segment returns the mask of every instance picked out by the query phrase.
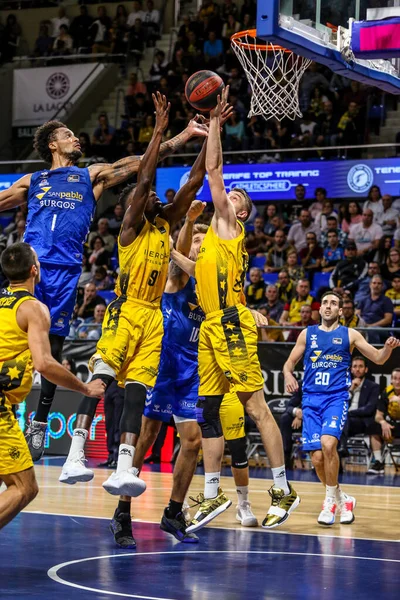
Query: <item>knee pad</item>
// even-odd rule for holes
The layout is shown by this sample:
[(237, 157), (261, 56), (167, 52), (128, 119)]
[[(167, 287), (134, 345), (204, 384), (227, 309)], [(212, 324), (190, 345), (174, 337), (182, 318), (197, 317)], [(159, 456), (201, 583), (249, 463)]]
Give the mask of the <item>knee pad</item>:
[[(85, 396), (82, 400), (78, 409), (77, 414), (83, 414), (88, 415), (92, 419), (93, 419), (100, 399), (87, 396)], [(91, 380), (99, 379), (103, 381), (106, 385), (106, 390), (113, 381), (113, 377), (106, 375), (94, 374)]]
[(96, 375), (104, 375), (109, 376), (115, 379), (116, 377), (116, 372), (113, 368), (103, 361), (99, 354), (94, 354), (89, 361), (89, 370)]
[(131, 433), (140, 436), (141, 422), (145, 404), (147, 389), (144, 384), (137, 382), (128, 382), (125, 386), (125, 391), (124, 406), (120, 423), (120, 433)]
[(223, 432), (219, 413), (221, 404), (223, 399), (223, 395), (217, 395), (213, 396), (207, 396), (199, 397), (196, 407), (196, 419), (201, 429), (203, 438), (218, 438), (222, 436)]
[(231, 454), (232, 462), (232, 467), (238, 469), (243, 469), (248, 467), (248, 462), (246, 450), (246, 437), (242, 437), (237, 439), (227, 440), (226, 441)]

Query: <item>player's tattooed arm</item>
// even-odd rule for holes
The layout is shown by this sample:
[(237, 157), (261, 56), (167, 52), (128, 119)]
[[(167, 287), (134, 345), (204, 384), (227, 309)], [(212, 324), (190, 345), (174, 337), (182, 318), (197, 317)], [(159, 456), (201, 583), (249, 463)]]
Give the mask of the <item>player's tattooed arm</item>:
[(27, 199), (27, 195), (31, 180), (31, 174), (27, 174), (18, 180), (11, 186), (7, 189), (1, 192), (0, 193), (0, 211), (8, 210), (22, 205), (26, 203)]
[(182, 254), (178, 252), (172, 247), (170, 256), (172, 261), (178, 265), (185, 273), (190, 276), (194, 276), (195, 272), (195, 261), (193, 261)]
[(196, 115), (188, 124), (186, 128), (179, 134), (173, 138), (161, 144), (159, 155), (159, 161), (161, 161), (173, 154), (182, 150), (189, 140), (194, 137), (206, 137), (208, 134), (208, 127), (203, 123), (204, 119), (201, 115)]
[(304, 354), (306, 346), (306, 330), (303, 330), (300, 334), (296, 342), (296, 343), (283, 367), (283, 373), (285, 382), (285, 386), (286, 392), (291, 393), (296, 392), (299, 388), (298, 382), (293, 375), (294, 370), (297, 364)]

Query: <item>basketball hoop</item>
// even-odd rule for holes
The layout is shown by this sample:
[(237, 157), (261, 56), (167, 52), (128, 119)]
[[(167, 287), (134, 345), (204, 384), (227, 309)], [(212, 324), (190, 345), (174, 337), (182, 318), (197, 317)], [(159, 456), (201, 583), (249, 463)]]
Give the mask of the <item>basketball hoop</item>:
[(302, 116), (299, 106), (299, 98), (298, 94), (300, 81), (311, 60), (297, 55), (291, 50), (257, 39), (256, 29), (235, 33), (231, 38), (231, 46), (245, 71), (252, 90), (250, 110), (248, 116), (262, 116), (267, 120), (274, 117), (281, 121), (284, 117), (292, 119)]

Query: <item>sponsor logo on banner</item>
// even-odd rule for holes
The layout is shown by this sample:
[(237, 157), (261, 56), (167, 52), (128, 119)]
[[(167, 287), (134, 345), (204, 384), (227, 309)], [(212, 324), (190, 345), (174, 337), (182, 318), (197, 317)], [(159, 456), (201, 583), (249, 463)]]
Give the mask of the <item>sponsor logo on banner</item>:
[(373, 173), (369, 166), (362, 164), (358, 164), (351, 168), (348, 174), (347, 181), (349, 186), (351, 190), (359, 194), (365, 194), (369, 189), (373, 183), (374, 178)]

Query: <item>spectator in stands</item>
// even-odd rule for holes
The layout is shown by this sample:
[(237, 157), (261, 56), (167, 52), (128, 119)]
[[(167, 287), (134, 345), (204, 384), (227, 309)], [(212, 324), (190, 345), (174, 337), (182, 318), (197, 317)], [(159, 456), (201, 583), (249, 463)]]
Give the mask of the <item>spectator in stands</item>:
[(313, 61), (304, 74), (300, 82), (299, 99), (301, 110), (308, 110), (311, 100), (311, 96), (314, 90), (317, 86), (323, 90), (327, 90), (329, 87), (329, 82), (319, 71), (319, 65)]
[(121, 203), (117, 203), (114, 208), (113, 212), (113, 216), (108, 220), (108, 226), (110, 234), (114, 236), (118, 235), (121, 227), (125, 211)]
[(275, 241), (272, 239), (275, 234), (277, 230), (273, 223), (272, 224), (272, 220), (277, 214), (277, 206), (271, 203), (266, 206), (264, 210), (264, 219), (265, 223), (264, 228), (264, 232), (271, 238), (271, 242)]
[(259, 305), (263, 303), (264, 299), (264, 294), (266, 285), (263, 279), (262, 274), (262, 270), (256, 267), (252, 267), (249, 272), (250, 284), (245, 291), (246, 301), (249, 308), (255, 308)]
[(356, 290), (360, 282), (367, 274), (368, 266), (363, 258), (357, 256), (357, 247), (354, 241), (350, 241), (346, 243), (345, 252), (345, 259), (339, 262), (332, 273), (329, 284), (331, 288), (332, 288), (339, 293), (343, 293), (344, 290), (348, 290), (352, 291)]
[(264, 218), (258, 215), (254, 220), (254, 228), (253, 232), (248, 232), (246, 236), (246, 248), (249, 254), (252, 255), (258, 254), (266, 252), (267, 248), (267, 237), (264, 231)]
[(288, 242), (294, 245), (297, 251), (300, 252), (302, 249), (307, 247), (306, 237), (308, 232), (313, 232), (318, 238), (319, 230), (317, 226), (311, 222), (311, 218), (309, 210), (305, 209), (302, 209), (299, 216), (299, 223), (294, 224), (290, 229), (288, 237)]
[(247, 88), (247, 82), (245, 78), (239, 68), (235, 66), (231, 70), (227, 83), (230, 87), (230, 91), (239, 96), (245, 93)]
[[(345, 145), (356, 145), (362, 143), (362, 127), (359, 114), (359, 106), (354, 102), (350, 102), (347, 110), (341, 117), (337, 126), (339, 132), (338, 135), (338, 143), (342, 143)], [(348, 149), (347, 155), (350, 157), (358, 157), (360, 154), (360, 150), (350, 152)]]
[(76, 365), (74, 359), (70, 356), (64, 356), (62, 359), (62, 366), (71, 372), (75, 375), (77, 374)]
[(262, 328), (258, 329), (259, 341), (270, 342), (279, 342), (284, 343), (285, 339), (282, 330), (278, 328), (280, 324), (272, 318), (269, 313), (269, 308), (267, 304), (263, 304), (257, 307), (257, 311), (264, 315), (268, 320), (268, 326), (277, 328), (269, 329)]
[(295, 287), (294, 283), (290, 279), (289, 274), (286, 269), (282, 269), (278, 275), (278, 282), (277, 284), (279, 301), (281, 301), (284, 305), (291, 301), (295, 293)]
[(223, 0), (223, 2), (221, 6), (221, 16), (223, 20), (227, 20), (231, 14), (235, 19), (239, 19), (239, 12), (238, 8), (236, 4), (234, 4), (233, 0)]
[(92, 43), (90, 32), (90, 28), (94, 19), (90, 16), (89, 16), (87, 7), (84, 5), (80, 5), (80, 15), (74, 18), (70, 27), (70, 33), (73, 39), (74, 47), (79, 51), (85, 53), (89, 53), (91, 49)]
[(51, 19), (52, 29), (51, 35), (53, 39), (57, 38), (60, 32), (60, 28), (63, 24), (69, 28), (70, 23), (70, 19), (66, 16), (66, 12), (64, 7), (60, 5), (58, 12), (58, 16)]
[(278, 291), (278, 285), (271, 284), (266, 287), (265, 293), (265, 297), (267, 301), (260, 305), (264, 307), (266, 306), (268, 310), (268, 313), (271, 319), (278, 323), (284, 308), (284, 304), (280, 301)]
[(45, 24), (40, 24), (39, 35), (35, 42), (34, 50), (33, 55), (39, 57), (43, 57), (48, 56), (51, 54), (53, 43), (53, 38), (49, 34), (48, 26)]
[(395, 276), (400, 276), (400, 250), (396, 248), (391, 248), (386, 262), (382, 267), (381, 272), (382, 277), (388, 282), (392, 281)]
[(394, 235), (393, 240), (394, 238), (394, 244), (396, 248), (400, 249), (400, 227), (395, 231)]
[[(373, 275), (370, 285), (370, 294), (362, 298), (359, 303), (357, 309), (357, 314), (361, 316), (369, 329), (380, 327), (390, 327), (392, 323), (394, 310), (393, 305), (390, 299), (384, 295), (383, 290), (384, 283), (381, 275)], [(368, 331), (368, 339), (370, 343), (384, 343), (388, 336), (387, 332)]]
[(282, 414), (279, 424), (282, 436), (286, 469), (292, 469), (293, 467), (292, 453), (293, 443), (292, 433), (297, 432), (301, 433), (302, 427), (302, 389), (301, 382), (299, 382), (299, 389), (292, 395), (287, 404), (285, 413)]
[(102, 304), (105, 306), (106, 304), (104, 300), (101, 296), (97, 295), (97, 291), (96, 286), (92, 283), (88, 283), (85, 287), (83, 293), (78, 293), (77, 300), (77, 304), (75, 308), (76, 313), (77, 317), (85, 319), (94, 316), (94, 312), (95, 308), (98, 304)]
[(105, 245), (105, 249), (112, 254), (114, 247), (115, 243), (115, 239), (113, 235), (109, 231), (109, 224), (108, 219), (103, 217), (99, 219), (97, 226), (97, 230), (90, 233), (88, 239), (88, 245), (90, 246), (93, 240), (97, 237), (101, 237)]
[(12, 62), (14, 56), (16, 56), (20, 41), (22, 30), (14, 14), (9, 14), (7, 17), (5, 26), (0, 39), (0, 63), (5, 63)]
[(338, 119), (333, 109), (333, 104), (331, 100), (324, 101), (323, 111), (319, 116), (317, 120), (317, 125), (315, 129), (315, 142), (317, 146), (331, 146), (336, 144), (337, 132)]
[(371, 447), (375, 457), (379, 459), (381, 447), (382, 447), (380, 426), (375, 421), (375, 417), (379, 396), (379, 385), (366, 377), (368, 373), (368, 368), (365, 357), (359, 356), (355, 356), (352, 360), (351, 370), (352, 380), (351, 386), (349, 390), (350, 395), (348, 417), (340, 441), (340, 446), (338, 450), (340, 457), (348, 456), (347, 445), (347, 441), (349, 437), (359, 434), (371, 435)]
[(318, 216), (322, 213), (323, 209), (323, 205), (326, 199), (327, 194), (326, 189), (322, 187), (318, 187), (315, 191), (315, 201), (311, 205), (309, 209), (311, 217), (315, 222)]
[(141, 0), (134, 0), (133, 3), (133, 8), (131, 12), (129, 13), (128, 17), (127, 24), (129, 28), (133, 28), (137, 19), (140, 19), (142, 23), (143, 22), (145, 17), (145, 14), (142, 7), (142, 3)]
[(208, 35), (208, 39), (204, 43), (203, 51), (205, 63), (208, 69), (215, 69), (222, 65), (223, 59), (223, 54), (224, 50), (222, 40), (217, 38), (217, 35), (215, 31), (210, 31)]
[(328, 231), (334, 229), (338, 236), (339, 244), (344, 247), (347, 241), (347, 234), (338, 227), (338, 219), (336, 215), (332, 215), (327, 217), (326, 222), (327, 220), (327, 229), (321, 232), (320, 239), (320, 246), (323, 248), (327, 247), (328, 243)]
[[(378, 402), (375, 420), (381, 427), (381, 434), (384, 440), (388, 442), (394, 438), (400, 438), (400, 368), (396, 367), (392, 372), (391, 379), (391, 383), (379, 397)], [(372, 473), (377, 474), (384, 473), (384, 465), (382, 461), (382, 455), (373, 453), (376, 458), (375, 464), (369, 469), (368, 473)]]
[(87, 317), (84, 321), (77, 329), (77, 337), (80, 339), (95, 340), (99, 340), (101, 336), (102, 326), (105, 314), (106, 308), (105, 304), (97, 304), (94, 309), (94, 313), (92, 317)]
[(389, 253), (392, 246), (392, 242), (393, 236), (385, 235), (380, 239), (377, 250), (373, 256), (373, 260), (377, 262), (380, 265), (384, 265), (389, 257)]
[(368, 265), (368, 269), (366, 275), (359, 280), (356, 292), (354, 298), (356, 304), (364, 297), (370, 295), (370, 284), (374, 275), (380, 275), (381, 273), (380, 265), (375, 261), (370, 261)]
[(392, 281), (392, 287), (386, 291), (385, 296), (389, 298), (393, 305), (394, 315), (397, 321), (396, 326), (399, 326), (400, 314), (400, 275), (395, 275)]
[(152, 115), (147, 115), (142, 125), (139, 130), (138, 141), (142, 146), (143, 151), (147, 147), (153, 135), (154, 129), (154, 120)]
[(375, 219), (375, 223), (380, 225), (384, 234), (387, 235), (393, 236), (396, 228), (399, 215), (399, 211), (392, 207), (393, 200), (392, 196), (388, 194), (383, 194), (381, 201), (382, 208), (376, 212), (374, 212)]
[(167, 76), (168, 70), (168, 62), (166, 61), (165, 52), (160, 50), (155, 53), (154, 60), (151, 67), (149, 72), (150, 78), (152, 82), (158, 82), (163, 76)]
[(160, 14), (159, 10), (155, 9), (153, 0), (147, 0), (146, 5), (146, 10), (144, 11), (143, 24), (144, 29), (145, 27), (146, 33), (147, 44), (150, 48), (154, 46), (157, 39), (159, 39), (159, 28)]
[(374, 214), (371, 208), (364, 208), (362, 216), (362, 222), (351, 226), (350, 230), (349, 239), (353, 240), (356, 243), (358, 256), (364, 257), (368, 259), (369, 257), (373, 256), (374, 252), (378, 247), (379, 241), (383, 235), (383, 232), (381, 226), (373, 222), (373, 218)]
[(291, 329), (287, 338), (287, 342), (291, 342), (295, 343), (300, 334), (303, 329), (309, 327), (307, 326), (315, 325), (317, 322), (312, 319), (312, 309), (310, 305), (305, 305), (301, 306), (300, 313), (300, 320), (294, 323), (293, 322), (293, 326), (303, 328), (298, 330), (294, 329)]
[(100, 152), (104, 151), (104, 147), (108, 147), (112, 145), (116, 133), (115, 128), (110, 125), (108, 121), (108, 117), (105, 113), (101, 113), (98, 118), (99, 126), (95, 130), (93, 134), (92, 141), (93, 146), (97, 146), (96, 151)]
[(355, 305), (352, 299), (348, 298), (344, 298), (343, 301), (342, 316), (340, 319), (340, 323), (345, 326), (350, 328), (365, 327), (365, 322), (360, 316), (355, 313)]
[(129, 36), (129, 45), (130, 53), (135, 55), (136, 59), (136, 64), (138, 66), (143, 54), (145, 46), (145, 37), (143, 29), (143, 24), (141, 20), (137, 18), (134, 23), (133, 27), (130, 29)]
[(286, 303), (280, 319), (280, 324), (285, 326), (288, 325), (293, 324), (301, 320), (301, 307), (308, 304), (311, 308), (311, 317), (315, 322), (319, 322), (319, 311), (320, 305), (310, 294), (310, 284), (308, 280), (302, 279), (296, 284), (296, 296), (291, 301)]
[(323, 250), (319, 245), (317, 241), (317, 234), (313, 231), (308, 231), (306, 235), (306, 247), (302, 248), (299, 253), (299, 257), (302, 265), (306, 272), (320, 270), (322, 260), (323, 256)]
[(25, 219), (21, 218), (22, 219), (19, 219), (16, 225), (16, 229), (11, 233), (10, 234), (7, 239), (7, 247), (11, 245), (11, 244), (18, 243), (23, 241), (23, 237), (24, 235), (26, 222)]
[(310, 104), (309, 112), (313, 118), (317, 119), (323, 111), (324, 104), (328, 99), (326, 95), (324, 94), (322, 89), (320, 86), (316, 86), (312, 92)]
[(96, 268), (100, 266), (104, 266), (108, 269), (110, 262), (110, 252), (106, 248), (105, 243), (102, 237), (97, 235), (93, 237), (90, 243), (90, 249), (89, 262), (92, 268), (92, 274), (94, 275)]
[(305, 271), (303, 267), (298, 264), (298, 257), (297, 253), (295, 249), (287, 250), (287, 259), (284, 268), (288, 273), (290, 278), (295, 284), (301, 279), (305, 278)]
[[(268, 250), (266, 261), (265, 272), (270, 273), (274, 272), (279, 271), (283, 268), (287, 261), (287, 255), (289, 251), (293, 251), (295, 249), (288, 244), (286, 235), (283, 230), (276, 230), (273, 238), (274, 242), (273, 246)], [(296, 260), (297, 262), (297, 255)]]
[(61, 25), (60, 28), (59, 35), (55, 39), (53, 45), (52, 54), (55, 56), (64, 56), (72, 53), (73, 47), (73, 40), (69, 32), (67, 25)]
[(147, 93), (147, 89), (146, 84), (138, 80), (138, 76), (136, 72), (132, 72), (130, 76), (126, 96), (137, 96), (137, 94), (141, 94), (145, 97)]
[(114, 54), (122, 53), (126, 54), (128, 47), (129, 35), (128, 30), (127, 19), (128, 15), (124, 5), (121, 4), (117, 6), (116, 14), (113, 21), (112, 28), (110, 33), (112, 42), (111, 52)]
[(93, 273), (92, 281), (95, 285), (97, 290), (108, 290), (113, 289), (115, 282), (113, 278), (107, 273), (107, 268), (104, 266), (96, 266)]
[(240, 30), (240, 22), (236, 20), (235, 14), (230, 13), (227, 17), (224, 23), (222, 30), (222, 37), (225, 42), (225, 48), (227, 49), (229, 48), (231, 36), (236, 33)]
[(323, 207), (321, 212), (315, 221), (315, 225), (317, 226), (320, 231), (325, 231), (328, 227), (327, 219), (330, 217), (337, 217), (337, 216), (333, 209), (333, 201), (326, 199), (323, 203)]
[(81, 158), (78, 164), (79, 167), (86, 167), (87, 163), (82, 161), (82, 159), (92, 157), (92, 150), (89, 133), (84, 132), (80, 132), (79, 135), (79, 141), (81, 148), (81, 154), (82, 152)]
[(99, 53), (108, 53), (111, 49), (111, 32), (112, 22), (110, 18), (107, 14), (107, 9), (103, 6), (99, 6), (97, 10), (97, 19), (93, 21), (90, 27), (90, 34), (93, 41), (92, 51), (94, 54)]
[(245, 136), (245, 127), (243, 121), (239, 119), (238, 114), (234, 110), (226, 123), (224, 127), (225, 131), (225, 141), (224, 145), (226, 151), (235, 151), (240, 150), (244, 148), (246, 139)]
[(349, 235), (351, 226), (362, 222), (362, 209), (357, 201), (353, 200), (349, 202), (348, 207), (340, 223), (342, 231)]
[(330, 272), (334, 270), (339, 261), (343, 260), (345, 258), (343, 246), (340, 245), (338, 235), (336, 229), (329, 229), (327, 233), (328, 245), (323, 252), (323, 257), (322, 262), (323, 272)]
[(84, 288), (86, 284), (92, 281), (92, 277), (93, 277), (91, 269), (91, 266), (89, 262), (88, 255), (85, 250), (83, 254), (82, 259), (82, 272), (80, 277), (78, 281), (78, 288)]
[(373, 213), (374, 218), (378, 213), (382, 211), (382, 205), (381, 200), (382, 196), (380, 188), (376, 185), (372, 185), (368, 193), (367, 199), (364, 203), (363, 208), (363, 212), (366, 209), (370, 209)]

